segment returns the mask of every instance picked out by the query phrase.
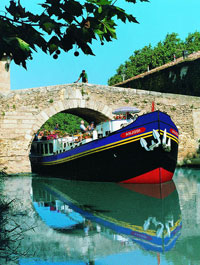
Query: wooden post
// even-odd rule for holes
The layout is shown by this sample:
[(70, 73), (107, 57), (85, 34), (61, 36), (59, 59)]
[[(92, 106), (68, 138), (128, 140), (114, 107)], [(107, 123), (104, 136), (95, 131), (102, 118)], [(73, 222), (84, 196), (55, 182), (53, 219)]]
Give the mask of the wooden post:
[(150, 111), (154, 112), (155, 110), (155, 103), (156, 102), (152, 101), (152, 110)]

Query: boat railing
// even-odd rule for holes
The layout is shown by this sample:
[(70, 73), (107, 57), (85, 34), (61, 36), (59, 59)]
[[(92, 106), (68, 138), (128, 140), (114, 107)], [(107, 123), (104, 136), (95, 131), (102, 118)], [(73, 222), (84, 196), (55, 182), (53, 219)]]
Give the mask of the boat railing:
[(38, 139), (34, 140), (31, 149), (31, 155), (36, 155), (48, 156), (54, 154), (58, 154), (88, 143), (94, 140), (106, 137), (111, 133), (120, 129), (126, 126), (132, 122), (133, 122), (133, 119), (114, 119), (116, 120), (111, 120), (98, 124), (93, 132), (88, 132), (84, 134), (80, 133), (72, 135), (66, 135), (63, 137), (59, 137), (58, 133), (53, 135), (53, 134), (45, 136), (39, 137)]

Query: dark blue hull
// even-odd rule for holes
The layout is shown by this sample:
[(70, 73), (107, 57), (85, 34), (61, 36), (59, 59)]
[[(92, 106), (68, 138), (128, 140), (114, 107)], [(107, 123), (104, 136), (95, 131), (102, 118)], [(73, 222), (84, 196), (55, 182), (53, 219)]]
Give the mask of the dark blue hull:
[[(112, 133), (108, 136), (88, 143), (65, 152), (47, 157), (43, 156), (37, 158), (30, 156), (32, 168), (33, 172), (62, 177), (69, 179), (94, 181), (136, 183), (161, 183), (171, 180), (177, 163), (178, 145), (178, 130), (168, 115), (158, 111), (139, 116), (136, 121), (121, 129)], [(141, 138), (145, 139), (146, 142), (150, 147), (152, 139), (156, 144), (156, 140), (153, 134), (153, 129), (159, 133), (161, 143), (152, 150), (147, 151), (141, 144)], [(166, 151), (162, 144), (163, 136), (165, 129), (167, 137), (171, 142), (170, 150)]]

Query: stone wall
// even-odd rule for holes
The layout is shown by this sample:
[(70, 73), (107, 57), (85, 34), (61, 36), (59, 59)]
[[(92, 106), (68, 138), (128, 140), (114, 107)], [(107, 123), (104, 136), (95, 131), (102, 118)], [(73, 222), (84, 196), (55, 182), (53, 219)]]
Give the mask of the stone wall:
[(156, 91), (164, 93), (168, 93), (179, 94), (187, 95), (200, 96), (200, 52), (198, 52), (188, 56), (186, 59), (178, 58), (177, 60), (156, 68), (149, 71), (133, 77), (127, 80), (116, 85), (117, 86), (131, 88), (146, 90), (151, 91)]
[(29, 151), (34, 135), (43, 124), (46, 121), (52, 116), (59, 112), (63, 111), (78, 115), (87, 119), (99, 122), (112, 117), (112, 110), (118, 107), (125, 106), (135, 106), (141, 109), (141, 114), (151, 111), (151, 105), (153, 100), (157, 109), (167, 112), (178, 127), (180, 135), (179, 162), (191, 154), (196, 151), (200, 137), (199, 122), (200, 118), (200, 98), (196, 97), (170, 94), (150, 91), (95, 85), (78, 83), (80, 84), (73, 84), (44, 87), (20, 90), (16, 90), (0, 94), (0, 103), (1, 107), (0, 114), (0, 168), (7, 167), (7, 173), (13, 173), (30, 172)]

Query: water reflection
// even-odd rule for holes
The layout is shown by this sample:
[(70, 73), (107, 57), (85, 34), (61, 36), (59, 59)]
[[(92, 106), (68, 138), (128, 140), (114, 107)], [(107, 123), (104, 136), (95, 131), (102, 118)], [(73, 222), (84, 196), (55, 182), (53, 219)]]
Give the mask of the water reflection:
[[(71, 265), (87, 264), (104, 265), (131, 265), (135, 264), (144, 265), (153, 265), (157, 264), (164, 265), (196, 265), (200, 263), (200, 169), (180, 169), (175, 170), (174, 182), (158, 185), (134, 185), (120, 186), (116, 184), (108, 184), (72, 182), (61, 180), (37, 178), (14, 176), (5, 179), (1, 194), (5, 196), (7, 202), (13, 201), (11, 211), (6, 214), (2, 211), (0, 215), (0, 265), (14, 265), (8, 259), (12, 256), (3, 249), (4, 245), (5, 229), (9, 229), (11, 224), (15, 224), (24, 232), (21, 237), (16, 240), (17, 264), (24, 265)], [(8, 246), (11, 251), (13, 246), (8, 242)], [(32, 226), (35, 230), (29, 230)], [(10, 237), (13, 243), (14, 237)], [(6, 219), (6, 223), (2, 221)]]
[[(121, 248), (130, 251), (134, 249), (141, 248), (155, 253), (161, 253), (168, 251), (174, 247), (177, 239), (180, 235), (182, 226), (181, 218), (181, 214), (178, 194), (174, 182), (155, 185), (151, 184), (134, 184), (122, 185), (111, 183), (97, 183), (69, 181), (58, 179), (32, 179), (32, 194), (34, 209), (46, 225), (63, 234), (69, 234), (80, 238), (76, 240), (80, 246), (78, 255), (83, 257), (87, 253), (88, 262), (94, 262), (96, 256), (102, 256), (117, 252), (116, 242), (120, 243)], [(108, 254), (107, 245), (102, 244), (99, 237), (100, 235), (104, 238), (113, 241), (113, 249)], [(69, 243), (67, 250), (69, 256), (73, 254), (69, 252), (74, 246)], [(158, 265), (160, 258), (158, 254), (157, 259)], [(110, 244), (108, 248), (112, 248)]]

